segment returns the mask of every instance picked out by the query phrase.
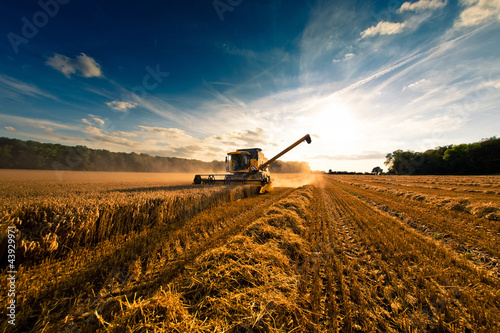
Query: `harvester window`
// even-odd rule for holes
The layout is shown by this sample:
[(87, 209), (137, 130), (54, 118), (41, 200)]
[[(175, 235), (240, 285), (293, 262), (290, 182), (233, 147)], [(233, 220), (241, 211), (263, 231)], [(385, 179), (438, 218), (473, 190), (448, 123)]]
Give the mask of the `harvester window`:
[(250, 164), (250, 157), (247, 155), (240, 154), (236, 155), (236, 154), (231, 156), (232, 164), (232, 170), (235, 171), (239, 171), (246, 170), (249, 168)]

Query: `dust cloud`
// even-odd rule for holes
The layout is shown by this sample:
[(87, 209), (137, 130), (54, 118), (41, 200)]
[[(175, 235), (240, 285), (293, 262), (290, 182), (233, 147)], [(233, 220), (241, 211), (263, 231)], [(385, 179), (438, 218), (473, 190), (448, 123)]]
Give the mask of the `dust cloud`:
[(273, 187), (298, 187), (310, 184), (316, 183), (320, 177), (319, 175), (308, 173), (288, 173), (278, 174), (274, 173), (276, 174), (272, 174)]

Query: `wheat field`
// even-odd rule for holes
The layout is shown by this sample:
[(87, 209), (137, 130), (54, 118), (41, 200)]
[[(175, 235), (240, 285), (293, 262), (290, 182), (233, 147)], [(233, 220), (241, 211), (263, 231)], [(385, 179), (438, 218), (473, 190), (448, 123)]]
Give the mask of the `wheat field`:
[[(5, 233), (9, 226), (16, 226), (16, 326), (2, 322), (0, 329), (4, 332), (495, 332), (500, 330), (500, 176), (455, 177), (449, 176), (275, 175), (275, 191), (261, 196), (254, 186), (197, 186), (189, 184), (193, 175), (112, 173), (56, 173), (0, 170), (2, 263), (5, 272)], [(7, 290), (0, 289), (1, 304), (7, 304)]]

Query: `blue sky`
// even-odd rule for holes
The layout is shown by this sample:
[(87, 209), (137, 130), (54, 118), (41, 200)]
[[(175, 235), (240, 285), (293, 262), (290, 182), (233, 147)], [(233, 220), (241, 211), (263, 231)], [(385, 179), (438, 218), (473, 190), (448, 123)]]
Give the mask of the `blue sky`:
[(308, 161), (314, 170), (370, 171), (377, 165), (383, 166), (386, 154), (400, 148), (421, 151), (443, 145), (471, 142), (500, 134), (500, 0), (343, 1), (294, 0), (112, 1), (50, 0), (31, 1), (1, 0), (0, 5), (0, 136), (128, 152), (132, 151), (152, 154), (206, 160), (223, 159), (226, 153), (238, 148), (261, 147), (269, 158), (307, 133), (313, 136), (313, 144), (299, 146), (281, 159)]

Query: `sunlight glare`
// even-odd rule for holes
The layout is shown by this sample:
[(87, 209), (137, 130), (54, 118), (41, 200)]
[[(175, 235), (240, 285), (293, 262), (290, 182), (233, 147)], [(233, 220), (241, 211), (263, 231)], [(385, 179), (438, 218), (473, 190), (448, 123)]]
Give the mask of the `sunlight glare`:
[(356, 133), (356, 122), (350, 109), (342, 103), (337, 101), (328, 101), (318, 106), (318, 110), (314, 116), (313, 128), (317, 135), (323, 140), (331, 142), (346, 142), (355, 139)]

